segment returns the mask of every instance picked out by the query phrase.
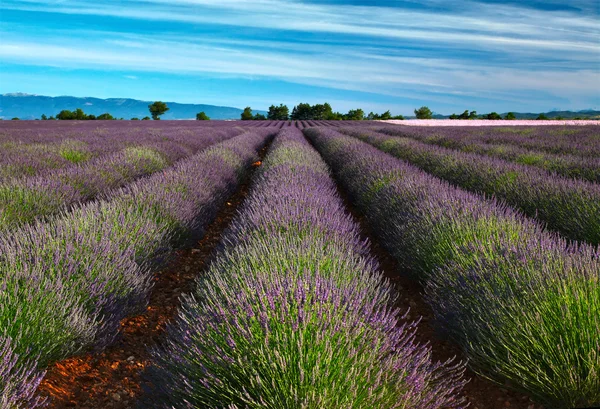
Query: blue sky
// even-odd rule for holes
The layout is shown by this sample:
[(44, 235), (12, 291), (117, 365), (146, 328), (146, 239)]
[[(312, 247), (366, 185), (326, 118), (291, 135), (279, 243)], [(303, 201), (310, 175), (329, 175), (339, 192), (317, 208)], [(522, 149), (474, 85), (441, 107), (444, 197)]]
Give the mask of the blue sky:
[(339, 111), (360, 107), (367, 111), (381, 112), (389, 109), (395, 114), (410, 114), (414, 108), (425, 104), (438, 113), (462, 112), (465, 108), (485, 112), (527, 111), (538, 112), (554, 109), (600, 109), (600, 3), (596, 0), (574, 2), (513, 0), (505, 1), (376, 1), (340, 0), (309, 1), (273, 0), (151, 0), (135, 1), (113, 0), (90, 1), (84, 0), (2, 0), (0, 7), (0, 93), (22, 92), (46, 95), (116, 97), (200, 103), (264, 109), (273, 104), (285, 104), (329, 102)]

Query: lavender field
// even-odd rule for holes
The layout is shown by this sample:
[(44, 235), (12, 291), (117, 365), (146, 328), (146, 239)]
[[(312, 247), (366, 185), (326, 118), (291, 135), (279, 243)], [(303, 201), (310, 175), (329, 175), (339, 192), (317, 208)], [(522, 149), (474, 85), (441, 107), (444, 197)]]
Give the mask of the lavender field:
[[(399, 125), (377, 121), (308, 121), (2, 121), (0, 132), (0, 408), (333, 408), (561, 408), (600, 406), (600, 125), (448, 127)], [(160, 324), (147, 324), (149, 314), (161, 310)]]

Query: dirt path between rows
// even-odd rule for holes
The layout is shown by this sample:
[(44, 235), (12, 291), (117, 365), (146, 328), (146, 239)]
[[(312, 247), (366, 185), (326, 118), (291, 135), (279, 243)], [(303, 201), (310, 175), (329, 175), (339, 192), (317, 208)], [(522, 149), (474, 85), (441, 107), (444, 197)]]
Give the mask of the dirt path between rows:
[(40, 394), (52, 398), (49, 408), (56, 409), (70, 408), (93, 409), (122, 409), (134, 407), (137, 399), (142, 393), (141, 374), (152, 362), (148, 350), (149, 346), (157, 344), (164, 335), (166, 323), (176, 315), (180, 303), (179, 298), (182, 293), (190, 292), (197, 276), (208, 267), (214, 251), (221, 239), (222, 234), (236, 214), (238, 208), (247, 196), (255, 170), (259, 167), (270, 145), (270, 141), (259, 153), (259, 161), (254, 163), (251, 170), (239, 189), (224, 205), (208, 228), (204, 237), (191, 248), (177, 251), (172, 260), (166, 268), (155, 275), (154, 284), (149, 303), (144, 314), (124, 319), (121, 323), (122, 338), (101, 354), (89, 354), (64, 360), (51, 366), (39, 388)]

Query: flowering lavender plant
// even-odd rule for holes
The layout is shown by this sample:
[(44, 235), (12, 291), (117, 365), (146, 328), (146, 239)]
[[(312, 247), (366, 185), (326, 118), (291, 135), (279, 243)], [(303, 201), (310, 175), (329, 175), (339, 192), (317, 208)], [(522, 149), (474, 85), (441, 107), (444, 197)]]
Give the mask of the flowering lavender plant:
[(239, 183), (242, 175), (256, 157), (256, 153), (273, 130), (249, 132), (205, 150), (168, 169), (114, 192), (103, 200), (79, 207), (44, 222), (38, 222), (7, 233), (0, 238), (0, 337), (12, 338), (11, 349), (15, 355), (15, 370), (19, 371), (35, 359), (40, 369), (52, 362), (92, 348), (103, 349), (113, 341), (118, 333), (120, 320), (144, 306), (150, 289), (151, 274), (162, 256), (168, 254), (169, 246), (178, 245), (182, 237), (201, 232), (215, 216), (216, 210)]
[(389, 153), (410, 162), (430, 173), (468, 190), (495, 196), (518, 208), (528, 215), (537, 218), (550, 228), (559, 232), (569, 239), (583, 241), (596, 245), (600, 244), (600, 185), (581, 180), (575, 180), (553, 175), (543, 170), (471, 153), (466, 153), (436, 146), (432, 146), (409, 138), (394, 137), (362, 129), (350, 133)]
[(17, 409), (23, 407), (31, 409), (45, 407), (46, 400), (35, 396), (35, 391), (41, 380), (44, 374), (36, 370), (35, 363), (28, 362), (19, 366), (17, 365), (18, 357), (13, 350), (10, 338), (0, 336), (0, 408), (7, 409)]
[(600, 404), (600, 256), (597, 249), (588, 245), (573, 245), (502, 203), (463, 191), (358, 140), (327, 129), (313, 128), (305, 131), (373, 226), (382, 242), (402, 265), (410, 269), (425, 286), (426, 298), (436, 315), (438, 324), (462, 347), (473, 369), (487, 377), (525, 392), (551, 407), (562, 408), (594, 406)]
[(93, 160), (103, 161), (111, 155), (128, 147), (154, 147), (165, 154), (171, 163), (178, 157), (189, 156), (204, 146), (204, 138), (218, 136), (226, 138), (241, 134), (244, 130), (224, 122), (217, 122), (200, 127), (184, 122), (173, 123), (163, 122), (138, 123), (124, 122), (79, 122), (67, 123), (58, 121), (46, 122), (23, 121), (19, 123), (0, 123), (0, 150), (3, 154), (0, 158), (0, 182), (5, 182), (10, 179), (38, 175), (42, 172), (54, 169), (66, 169), (87, 163)]
[[(375, 128), (379, 132), (394, 136), (409, 137), (428, 144), (495, 157), (505, 160), (541, 168), (567, 177), (584, 179), (593, 182), (600, 182), (600, 154), (595, 147), (597, 143), (598, 127), (585, 126), (581, 128), (569, 129), (568, 138), (559, 138), (563, 133), (557, 134), (552, 128), (543, 130), (547, 132), (529, 132), (526, 127), (521, 133), (511, 133), (512, 138), (505, 138), (504, 128), (497, 129), (492, 127), (476, 133), (471, 128), (451, 127), (429, 127)], [(556, 145), (550, 145), (550, 141), (554, 141)], [(561, 149), (565, 150), (571, 153), (564, 153)], [(556, 149), (560, 153), (553, 153)]]
[(414, 343), (415, 322), (398, 326), (399, 312), (392, 306), (395, 294), (390, 284), (382, 278), (365, 242), (359, 238), (357, 225), (346, 213), (326, 166), (295, 127), (286, 127), (276, 137), (249, 196), (225, 236), (222, 248), (207, 273), (201, 276), (193, 293), (185, 297), (177, 319), (168, 328), (168, 339), (163, 347), (152, 350), (157, 365), (149, 369), (150, 392), (142, 407), (281, 408), (460, 408), (464, 401), (457, 394), (465, 382), (462, 376), (464, 365), (432, 363), (430, 348)]
[(31, 178), (11, 180), (0, 185), (0, 230), (7, 230), (30, 222), (36, 219), (45, 218), (67, 208), (73, 204), (91, 200), (112, 190), (125, 185), (139, 178), (162, 170), (173, 164), (173, 161), (187, 157), (194, 153), (196, 149), (203, 149), (223, 140), (226, 136), (217, 133), (213, 135), (202, 135), (202, 141), (194, 146), (194, 150), (180, 149), (184, 147), (174, 142), (167, 144), (160, 142), (153, 145), (127, 147), (120, 151), (79, 165), (49, 172), (44, 175)]

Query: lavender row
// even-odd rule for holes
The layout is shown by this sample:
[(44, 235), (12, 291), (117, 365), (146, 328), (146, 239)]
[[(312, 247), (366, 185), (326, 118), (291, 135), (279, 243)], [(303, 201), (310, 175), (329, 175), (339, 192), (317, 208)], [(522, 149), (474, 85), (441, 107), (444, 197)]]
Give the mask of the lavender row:
[(199, 129), (208, 129), (224, 131), (241, 127), (239, 122), (223, 121), (207, 121), (203, 122), (189, 121), (150, 121), (146, 122), (118, 121), (99, 121), (95, 122), (85, 121), (52, 121), (46, 122), (24, 121), (22, 122), (6, 122), (0, 124), (0, 143), (11, 142), (23, 144), (46, 143), (58, 142), (64, 139), (74, 139), (83, 141), (96, 140), (101, 137), (108, 138), (133, 140), (137, 136), (143, 138), (155, 136), (162, 136), (169, 137), (181, 134), (194, 135)]
[(164, 169), (178, 160), (189, 156), (202, 149), (228, 138), (227, 134), (214, 132), (206, 134), (194, 141), (191, 148), (190, 143), (178, 144), (173, 141), (165, 142), (161, 141), (150, 145), (129, 147), (115, 153), (81, 165), (49, 172), (42, 176), (11, 181), (0, 184), (0, 231), (14, 228), (38, 219), (43, 219), (75, 204), (91, 200), (137, 179)]
[(194, 129), (179, 126), (161, 127), (110, 127), (105, 123), (93, 127), (79, 123), (78, 126), (51, 126), (38, 124), (34, 127), (10, 129), (0, 128), (0, 149), (3, 154), (0, 160), (0, 182), (15, 178), (37, 175), (46, 170), (66, 168), (73, 165), (85, 163), (93, 159), (111, 154), (129, 147), (174, 143), (190, 151), (198, 151), (197, 145), (208, 134), (221, 134), (232, 137), (243, 131), (237, 127), (198, 127)]
[(600, 404), (600, 252), (588, 245), (572, 246), (557, 235), (544, 230), (541, 225), (495, 200), (488, 200), (450, 185), (357, 139), (326, 129), (309, 129), (304, 132), (315, 144), (391, 254), (424, 285), (426, 298), (434, 312), (438, 323), (462, 348), (472, 367), (484, 376), (527, 393), (554, 408), (586, 407)]
[(142, 407), (297, 408), (418, 408), (427, 409), (461, 407), (462, 399), (457, 396), (464, 382), (462, 376), (463, 366), (433, 363), (429, 348), (414, 343), (415, 323), (398, 325), (399, 311), (393, 307), (394, 291), (377, 270), (377, 264), (369, 255), (368, 245), (360, 239), (358, 226), (346, 212), (326, 165), (295, 127), (287, 127), (278, 134), (248, 197), (231, 226), (224, 235), (223, 247), (207, 273), (201, 276), (193, 293), (184, 297), (178, 317), (169, 327), (166, 345), (153, 351), (156, 365), (150, 368), (151, 393)]
[(588, 126), (549, 126), (537, 127), (533, 126), (487, 127), (435, 127), (426, 129), (422, 127), (383, 127), (380, 131), (392, 135), (402, 136), (406, 132), (425, 139), (433, 133), (451, 141), (471, 142), (475, 141), (493, 145), (507, 145), (528, 150), (538, 151), (558, 155), (572, 155), (578, 157), (600, 157), (600, 126), (586, 125)]
[(559, 232), (569, 239), (587, 242), (597, 246), (600, 242), (600, 184), (566, 178), (553, 175), (543, 170), (471, 153), (466, 153), (436, 146), (432, 146), (409, 138), (394, 137), (363, 129), (346, 130), (347, 133), (357, 137), (395, 156), (414, 164), (427, 172), (468, 190), (498, 197), (517, 207), (529, 216), (539, 219), (551, 229)]
[(463, 132), (451, 132), (452, 129), (444, 128), (426, 129), (430, 132), (415, 132), (411, 129), (401, 130), (385, 128), (378, 131), (391, 135), (413, 138), (425, 143), (467, 152), (475, 153), (498, 158), (512, 162), (538, 167), (562, 176), (587, 180), (593, 182), (600, 182), (600, 157), (568, 154), (555, 154), (508, 144), (490, 144), (472, 136), (467, 137)]
[(33, 361), (40, 370), (50, 363), (91, 349), (100, 350), (112, 343), (118, 333), (119, 323), (124, 317), (143, 310), (151, 287), (152, 273), (169, 254), (172, 247), (180, 244), (192, 234), (200, 235), (229, 195), (234, 191), (272, 129), (247, 133), (213, 146), (149, 178), (137, 181), (115, 193), (110, 201), (91, 202), (63, 216), (44, 223), (39, 222), (4, 235), (0, 239), (0, 339), (7, 339), (10, 345), (3, 360), (15, 363), (8, 372), (1, 371), (0, 390), (8, 391), (8, 400), (20, 390), (32, 390), (37, 378), (27, 372)]

